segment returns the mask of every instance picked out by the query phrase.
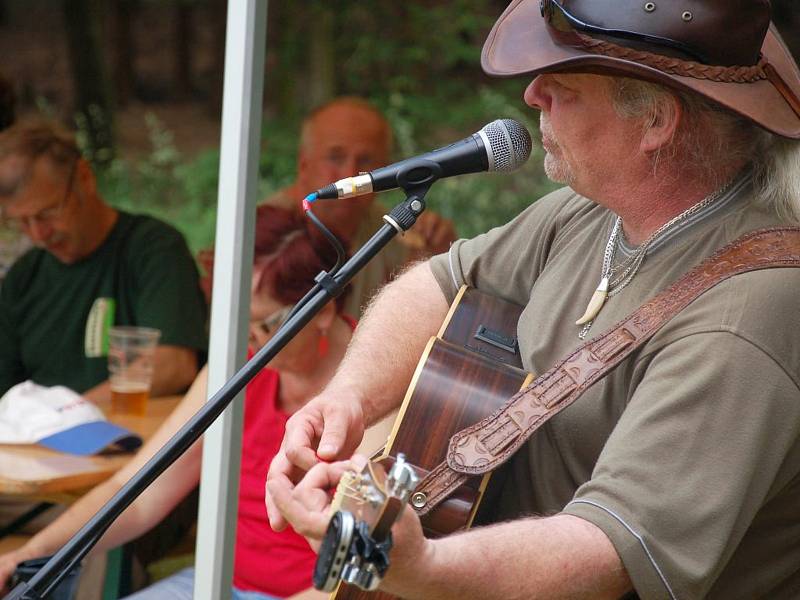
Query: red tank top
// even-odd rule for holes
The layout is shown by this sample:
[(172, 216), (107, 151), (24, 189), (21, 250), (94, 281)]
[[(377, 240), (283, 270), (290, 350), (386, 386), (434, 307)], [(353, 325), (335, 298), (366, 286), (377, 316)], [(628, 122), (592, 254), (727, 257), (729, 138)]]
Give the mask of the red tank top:
[[(246, 387), (239, 499), (233, 585), (239, 590), (259, 592), (280, 597), (290, 596), (311, 586), (316, 555), (305, 540), (290, 527), (281, 532), (273, 531), (268, 522), (264, 500), (264, 491), (266, 475), (272, 459), (279, 450), (289, 415), (278, 408), (279, 372), (267, 368), (261, 371)], [(343, 317), (353, 329), (356, 322), (348, 317)]]

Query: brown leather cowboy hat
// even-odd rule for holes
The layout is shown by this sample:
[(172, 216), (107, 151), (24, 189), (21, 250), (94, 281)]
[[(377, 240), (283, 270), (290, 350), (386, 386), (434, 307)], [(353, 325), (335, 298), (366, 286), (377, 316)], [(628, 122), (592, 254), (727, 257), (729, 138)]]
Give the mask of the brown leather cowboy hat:
[(487, 74), (501, 76), (555, 72), (592, 72), (630, 76), (696, 92), (749, 119), (766, 129), (781, 136), (800, 139), (800, 70), (770, 20), (770, 3), (765, 0), (514, 0), (496, 22), (483, 47), (482, 65)]

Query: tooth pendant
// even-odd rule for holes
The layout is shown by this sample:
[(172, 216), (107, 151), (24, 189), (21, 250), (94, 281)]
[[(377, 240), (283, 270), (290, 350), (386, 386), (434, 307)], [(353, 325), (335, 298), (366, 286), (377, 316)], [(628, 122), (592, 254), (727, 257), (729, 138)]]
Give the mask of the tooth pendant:
[(608, 296), (609, 281), (608, 277), (604, 277), (593, 294), (588, 304), (584, 314), (576, 323), (576, 325), (583, 325), (594, 320), (602, 308)]

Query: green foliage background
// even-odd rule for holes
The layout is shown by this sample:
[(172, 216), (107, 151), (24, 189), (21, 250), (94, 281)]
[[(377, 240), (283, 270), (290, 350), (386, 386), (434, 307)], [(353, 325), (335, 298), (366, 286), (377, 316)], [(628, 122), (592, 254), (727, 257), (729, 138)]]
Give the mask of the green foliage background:
[[(329, 89), (314, 88), (320, 101), (340, 95), (361, 95), (384, 111), (395, 132), (395, 159), (411, 156), (462, 138), (496, 118), (512, 117), (527, 125), (534, 138), (534, 154), (527, 165), (515, 174), (480, 174), (439, 181), (428, 195), (428, 208), (453, 220), (461, 236), (470, 236), (506, 221), (537, 197), (553, 188), (541, 172), (541, 152), (536, 141), (536, 113), (525, 106), (521, 98), (527, 80), (491, 80), (480, 72), (480, 47), (496, 16), (502, 11), (502, 3), (477, 5), (474, 1), (388, 3), (360, 3), (347, 0), (316, 0), (300, 3), (276, 3), (270, 18), (280, 20), (280, 27), (269, 25), (263, 141), (259, 172), (260, 199), (293, 180), (299, 123), (313, 104), (310, 81), (329, 80)], [(213, 244), (219, 156), (218, 150), (209, 150), (188, 161), (176, 150), (169, 129), (152, 117), (148, 121), (152, 150), (145, 159), (135, 163), (115, 158), (99, 175), (101, 190), (110, 203), (133, 212), (149, 212), (174, 224), (185, 234), (193, 251)], [(326, 24), (330, 37), (323, 30), (309, 43), (308, 27), (296, 26), (309, 21)], [(389, 203), (402, 199), (398, 194), (383, 194), (379, 200)]]

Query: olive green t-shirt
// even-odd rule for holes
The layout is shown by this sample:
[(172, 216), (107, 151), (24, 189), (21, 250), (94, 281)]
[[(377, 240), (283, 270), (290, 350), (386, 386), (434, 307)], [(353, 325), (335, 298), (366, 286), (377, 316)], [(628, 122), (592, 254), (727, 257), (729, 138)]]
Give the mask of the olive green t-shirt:
[(29, 379), (43, 386), (64, 385), (81, 393), (107, 379), (107, 328), (113, 325), (137, 325), (161, 329), (160, 344), (182, 346), (197, 350), (200, 361), (204, 360), (206, 344), (206, 305), (199, 287), (197, 269), (181, 234), (170, 226), (153, 218), (120, 212), (118, 220), (107, 238), (93, 254), (74, 264), (63, 264), (43, 249), (34, 249), (25, 254), (12, 266), (0, 289), (0, 394), (19, 382)]
[[(800, 352), (799, 269), (785, 267), (739, 275), (721, 283), (692, 303), (614, 370), (543, 427), (512, 460), (492, 518), (501, 519), (565, 512), (593, 522), (610, 537), (641, 598), (800, 598)], [(432, 258), (431, 267), (440, 286), (450, 301), (463, 283), (525, 305), (518, 327), (519, 346), (525, 367), (540, 374), (580, 344), (576, 323), (599, 281), (605, 247), (616, 216), (566, 188), (537, 201), (512, 222), (473, 239), (456, 241), (449, 253)], [(726, 195), (654, 246), (628, 287), (608, 300), (588, 335), (602, 334), (715, 250), (749, 231), (780, 224), (776, 215), (753, 207), (749, 175), (739, 179)], [(617, 251), (624, 258), (625, 244)]]

